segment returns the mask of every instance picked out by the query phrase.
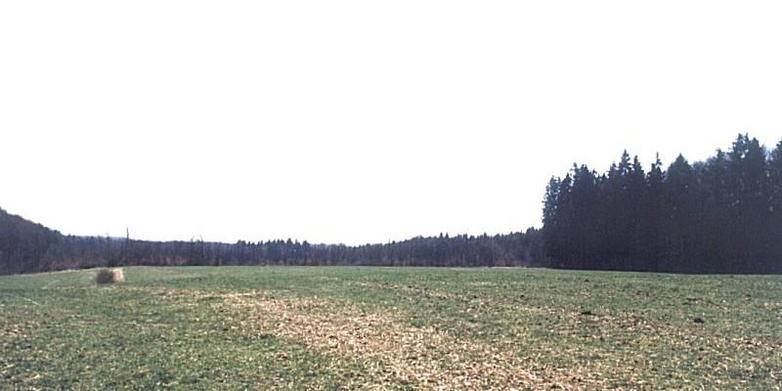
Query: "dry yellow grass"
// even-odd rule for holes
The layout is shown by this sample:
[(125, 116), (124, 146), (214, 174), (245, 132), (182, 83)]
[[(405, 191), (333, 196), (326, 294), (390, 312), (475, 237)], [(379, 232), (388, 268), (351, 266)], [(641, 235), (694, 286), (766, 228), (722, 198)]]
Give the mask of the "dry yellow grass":
[[(566, 385), (573, 373), (541, 378), (527, 369), (530, 365), (529, 359), (518, 356), (510, 346), (511, 341), (497, 341), (491, 344), (468, 339), (460, 339), (431, 327), (417, 327), (409, 325), (397, 312), (367, 312), (348, 303), (312, 298), (273, 298), (261, 293), (223, 295), (226, 303), (246, 316), (249, 312), (251, 322), (250, 329), (298, 342), (339, 359), (354, 360), (365, 367), (369, 376), (359, 384), (345, 385), (350, 389), (384, 389), (387, 384), (407, 384), (419, 389), (524, 389), (544, 387), (565, 388), (580, 388)], [(590, 385), (599, 388), (598, 383)]]

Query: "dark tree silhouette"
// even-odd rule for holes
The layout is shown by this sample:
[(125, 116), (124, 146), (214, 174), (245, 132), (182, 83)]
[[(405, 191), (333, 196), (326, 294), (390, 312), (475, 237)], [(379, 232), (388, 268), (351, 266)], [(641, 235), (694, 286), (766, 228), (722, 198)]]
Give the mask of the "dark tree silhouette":
[(550, 265), (557, 267), (597, 269), (687, 272), (728, 272), (751, 273), (782, 272), (782, 143), (769, 154), (757, 140), (745, 134), (738, 136), (728, 153), (718, 150), (715, 156), (704, 162), (689, 163), (681, 154), (664, 172), (659, 157), (646, 174), (638, 158), (632, 159), (625, 150), (617, 164), (613, 164), (605, 175), (599, 175), (582, 166), (575, 165), (563, 180), (552, 178), (544, 196), (543, 229), (546, 256)]

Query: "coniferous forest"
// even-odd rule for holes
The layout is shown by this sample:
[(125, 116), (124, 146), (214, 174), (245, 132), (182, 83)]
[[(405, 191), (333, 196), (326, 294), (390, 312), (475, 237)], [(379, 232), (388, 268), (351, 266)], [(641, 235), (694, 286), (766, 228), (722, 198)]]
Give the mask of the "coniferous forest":
[(418, 237), (403, 241), (355, 246), (336, 244), (312, 244), (289, 239), (260, 242), (214, 243), (200, 240), (163, 242), (135, 240), (130, 238), (68, 236), (0, 210), (0, 274), (32, 272), (103, 266), (136, 265), (350, 265), (395, 266), (542, 266), (558, 268), (703, 273), (782, 273), (782, 141), (771, 152), (749, 135), (740, 135), (728, 151), (719, 151), (706, 161), (690, 163), (682, 155), (666, 168), (659, 159), (647, 168), (626, 152), (605, 173), (599, 173), (584, 165), (576, 165), (563, 177), (552, 177), (545, 191), (542, 228), (501, 235), (469, 235)]
[(757, 273), (782, 272), (782, 141), (770, 153), (757, 140), (741, 134), (727, 151), (720, 151), (704, 162), (689, 163), (681, 154), (666, 170), (658, 159), (646, 171), (637, 158), (631, 158), (627, 152), (605, 173), (597, 173), (585, 165), (575, 165), (566, 176), (552, 178), (547, 187), (544, 203), (543, 230), (546, 254), (552, 267), (583, 269), (715, 273)]

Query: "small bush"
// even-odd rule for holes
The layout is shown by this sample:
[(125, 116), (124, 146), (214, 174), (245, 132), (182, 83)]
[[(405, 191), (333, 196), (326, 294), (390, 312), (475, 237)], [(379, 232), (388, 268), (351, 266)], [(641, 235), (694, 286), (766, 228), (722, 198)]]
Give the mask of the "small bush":
[(119, 283), (124, 281), (124, 276), (122, 268), (105, 268), (98, 270), (96, 276), (96, 280), (97, 284), (110, 284)]

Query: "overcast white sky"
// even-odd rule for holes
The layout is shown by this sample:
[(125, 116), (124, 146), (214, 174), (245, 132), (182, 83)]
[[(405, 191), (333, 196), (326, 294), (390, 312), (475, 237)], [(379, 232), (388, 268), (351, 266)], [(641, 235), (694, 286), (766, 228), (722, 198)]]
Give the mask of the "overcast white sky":
[(124, 235), (127, 226), (135, 239), (260, 240), (291, 237), (316, 242), (380, 242), (422, 234), (508, 232), (540, 224), (540, 203), (548, 177), (566, 172), (575, 160), (603, 171), (626, 148), (649, 164), (658, 150), (667, 165), (680, 151), (692, 161), (707, 157), (718, 147), (727, 147), (738, 132), (749, 132), (770, 147), (782, 138), (782, 4), (777, 1), (399, 1), (104, 1), (63, 1), (9, 0), (0, 3), (0, 207), (70, 234)]

